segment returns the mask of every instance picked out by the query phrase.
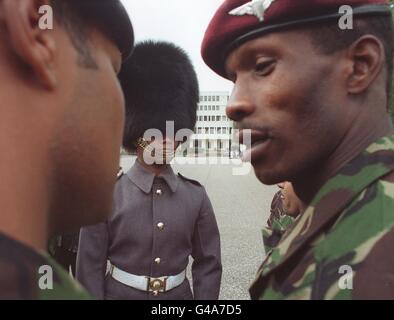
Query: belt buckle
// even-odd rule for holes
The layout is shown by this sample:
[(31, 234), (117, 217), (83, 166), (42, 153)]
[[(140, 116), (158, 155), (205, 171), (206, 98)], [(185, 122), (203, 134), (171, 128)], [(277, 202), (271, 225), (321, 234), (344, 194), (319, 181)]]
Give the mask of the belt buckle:
[(167, 278), (159, 279), (161, 278), (148, 278), (148, 291), (155, 292), (165, 292)]

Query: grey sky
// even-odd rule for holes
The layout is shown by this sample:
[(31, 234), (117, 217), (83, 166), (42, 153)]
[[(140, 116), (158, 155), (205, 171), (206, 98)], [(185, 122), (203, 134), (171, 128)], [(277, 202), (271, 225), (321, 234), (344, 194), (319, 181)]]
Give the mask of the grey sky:
[(135, 31), (137, 41), (148, 39), (163, 40), (174, 42), (181, 47), (188, 53), (194, 64), (199, 78), (201, 91), (231, 91), (232, 86), (231, 82), (222, 79), (205, 66), (200, 54), (201, 43), (207, 26), (214, 13), (224, 0), (156, 0), (152, 1), (132, 0), (122, 0), (130, 15)]

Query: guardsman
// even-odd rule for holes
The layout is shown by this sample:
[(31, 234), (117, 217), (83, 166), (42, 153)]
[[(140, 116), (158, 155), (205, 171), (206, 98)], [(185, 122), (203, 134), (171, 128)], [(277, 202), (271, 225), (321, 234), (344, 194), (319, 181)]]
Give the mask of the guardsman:
[[(122, 71), (120, 78), (126, 99), (126, 125), (123, 144), (126, 150), (137, 153), (137, 160), (130, 170), (118, 180), (115, 188), (113, 213), (106, 223), (82, 229), (77, 262), (77, 277), (96, 298), (131, 300), (156, 299), (165, 300), (218, 299), (222, 272), (219, 233), (213, 209), (206, 191), (200, 183), (173, 172), (170, 163), (180, 142), (166, 130), (172, 125), (174, 134), (186, 129), (192, 130), (195, 126), (197, 105), (199, 97), (197, 77), (189, 59), (182, 49), (170, 43), (146, 41), (137, 45), (131, 58)], [(186, 275), (190, 255), (193, 259), (192, 268), (193, 293)], [(146, 133), (152, 129), (157, 133), (154, 140)]]
[(391, 11), (387, 0), (252, 0), (226, 0), (216, 13), (207, 29), (202, 47), (202, 55), (207, 65), (219, 75), (232, 81), (234, 87), (226, 112), (240, 127), (240, 140), (250, 134), (252, 143), (243, 158), (252, 162), (256, 175), (262, 183), (271, 185), (283, 181), (291, 182), (297, 195), (306, 208), (268, 253), (250, 290), (252, 299), (359, 299), (394, 298), (394, 255), (391, 250), (394, 239), (394, 145), (393, 127), (388, 114), (391, 83), (393, 71), (393, 25)]

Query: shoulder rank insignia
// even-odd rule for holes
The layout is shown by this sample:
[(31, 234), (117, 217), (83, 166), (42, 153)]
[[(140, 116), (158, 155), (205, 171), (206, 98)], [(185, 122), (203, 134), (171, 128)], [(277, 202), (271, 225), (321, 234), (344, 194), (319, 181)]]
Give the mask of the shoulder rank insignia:
[(271, 5), (275, 0), (252, 0), (252, 1), (245, 4), (239, 7), (234, 9), (229, 12), (230, 15), (237, 16), (252, 15), (258, 18), (260, 22), (264, 21), (264, 16), (265, 12)]
[(191, 179), (188, 178), (183, 176), (182, 174), (178, 173), (178, 176), (184, 180), (188, 181), (195, 185), (200, 186), (202, 186), (198, 181)]

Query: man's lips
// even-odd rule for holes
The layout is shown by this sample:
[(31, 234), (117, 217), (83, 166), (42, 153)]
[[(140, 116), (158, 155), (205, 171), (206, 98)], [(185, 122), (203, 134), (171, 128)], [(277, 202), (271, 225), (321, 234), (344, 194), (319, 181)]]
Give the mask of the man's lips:
[(248, 149), (244, 153), (242, 159), (244, 161), (249, 161), (256, 160), (264, 156), (264, 154), (268, 146), (272, 139), (269, 133), (257, 130), (244, 129), (239, 131), (238, 136), (239, 143), (246, 145)]
[(240, 144), (244, 144), (248, 147), (254, 146), (256, 143), (260, 143), (265, 141), (269, 139), (271, 139), (271, 137), (268, 132), (265, 132), (257, 130), (245, 129), (243, 129), (238, 132), (237, 137), (238, 140)]

